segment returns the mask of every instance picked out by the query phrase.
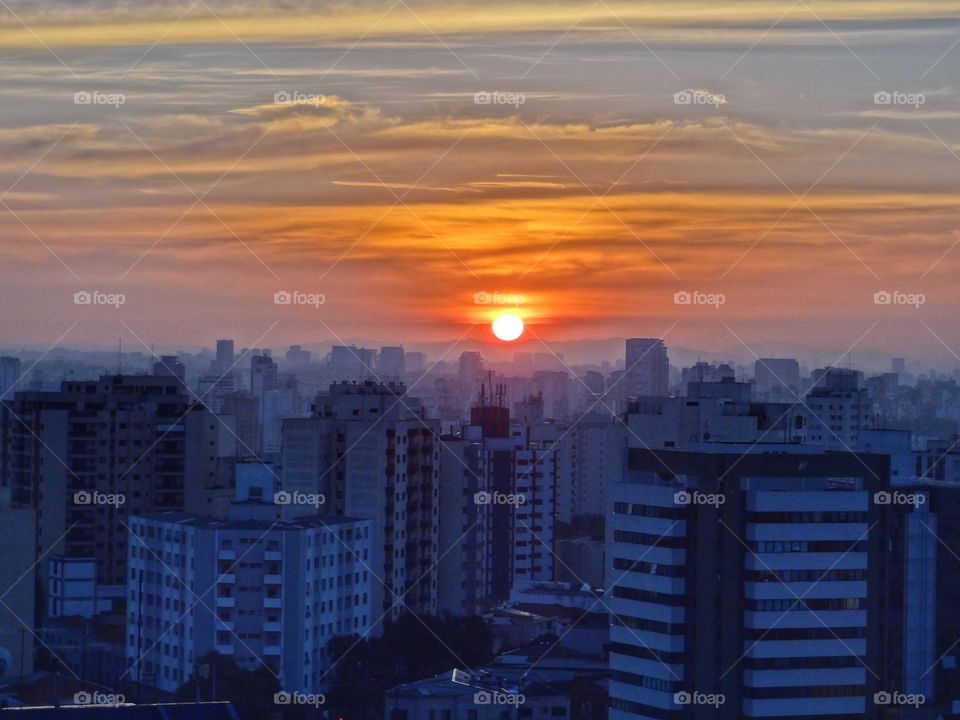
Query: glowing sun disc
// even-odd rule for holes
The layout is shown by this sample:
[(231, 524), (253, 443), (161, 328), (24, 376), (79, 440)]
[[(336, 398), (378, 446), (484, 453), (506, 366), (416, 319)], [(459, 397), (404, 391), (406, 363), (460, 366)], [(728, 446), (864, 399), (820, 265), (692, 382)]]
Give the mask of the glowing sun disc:
[(516, 315), (507, 313), (499, 316), (492, 322), (492, 330), (495, 336), (500, 340), (509, 342), (515, 340), (521, 336), (524, 330), (524, 324), (521, 318)]

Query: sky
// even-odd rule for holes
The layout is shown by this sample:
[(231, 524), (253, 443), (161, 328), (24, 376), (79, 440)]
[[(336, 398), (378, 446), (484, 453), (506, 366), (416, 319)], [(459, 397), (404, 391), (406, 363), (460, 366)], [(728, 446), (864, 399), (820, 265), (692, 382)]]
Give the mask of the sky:
[[(465, 339), (490, 340), (489, 320), (511, 307), (528, 324), (523, 348), (625, 336), (664, 336), (669, 344), (755, 356), (785, 345), (815, 348), (821, 355), (908, 355), (948, 370), (960, 364), (956, 279), (960, 262), (960, 3), (932, 1), (550, 2), (167, 2), (145, 9), (137, 2), (3, 2), (0, 13), (0, 347), (55, 346), (199, 347), (229, 336), (245, 347), (369, 339), (444, 347)], [(77, 304), (76, 293), (91, 293), (92, 304)]]

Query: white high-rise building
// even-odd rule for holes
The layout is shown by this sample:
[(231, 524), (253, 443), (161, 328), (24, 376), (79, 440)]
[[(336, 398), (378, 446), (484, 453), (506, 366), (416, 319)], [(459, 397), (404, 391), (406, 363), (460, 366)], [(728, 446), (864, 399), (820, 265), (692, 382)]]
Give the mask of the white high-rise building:
[(371, 534), (368, 521), (338, 516), (315, 515), (288, 520), (240, 518), (225, 521), (177, 512), (167, 512), (130, 518), (126, 654), (131, 680), (172, 693), (191, 678), (201, 657), (212, 650), (230, 657), (242, 667), (252, 671), (263, 663), (279, 676), (284, 691), (319, 692), (330, 679), (325, 673), (335, 659), (328, 656), (326, 645), (335, 636), (367, 633), (372, 622), (370, 562)]
[(284, 490), (325, 494), (327, 511), (370, 519), (373, 538), (371, 566), (383, 582), (375, 582), (372, 592), (374, 607), (395, 617), (408, 610), (432, 615), (437, 609), (436, 561), (438, 556), (437, 529), (439, 506), (439, 422), (425, 418), (419, 399), (406, 396), (404, 385), (385, 385), (371, 382), (335, 384), (316, 398), (313, 417), (283, 421), (282, 485)]
[(857, 371), (843, 368), (827, 368), (815, 373), (815, 385), (806, 397), (806, 442), (823, 445), (832, 450), (850, 451), (858, 448), (862, 431), (872, 428), (874, 419), (873, 405), (867, 390), (862, 384), (862, 374)]

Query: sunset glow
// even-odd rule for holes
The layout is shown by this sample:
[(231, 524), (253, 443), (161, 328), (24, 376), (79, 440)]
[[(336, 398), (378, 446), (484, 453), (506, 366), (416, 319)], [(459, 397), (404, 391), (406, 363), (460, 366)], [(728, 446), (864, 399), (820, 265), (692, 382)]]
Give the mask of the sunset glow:
[(523, 334), (524, 328), (524, 324), (521, 318), (514, 314), (506, 313), (498, 316), (492, 323), (492, 330), (495, 336), (502, 341), (509, 342), (516, 340)]
[[(0, 259), (6, 291), (0, 334), (43, 349), (69, 328), (66, 340), (110, 348), (125, 331), (116, 321), (125, 310), (137, 313), (134, 331), (152, 333), (151, 342), (201, 346), (213, 334), (237, 333), (255, 324), (275, 342), (335, 342), (334, 334), (447, 344), (460, 335), (483, 341), (488, 318), (469, 308), (472, 295), (493, 288), (518, 288), (537, 301), (523, 307), (558, 342), (662, 332), (675, 322), (674, 342), (717, 350), (763, 342), (798, 343), (840, 353), (871, 325), (873, 292), (896, 287), (949, 298), (960, 264), (957, 190), (960, 94), (953, 86), (960, 50), (952, 48), (959, 9), (953, 3), (832, 2), (791, 7), (753, 0), (723, 7), (700, 3), (504, 4), (495, 12), (464, 3), (417, 2), (386, 7), (310, 4), (276, 13), (269, 2), (134, 10), (113, 3), (10, 5), (22, 20), (0, 20), (5, 113), (0, 128)], [(87, 315), (71, 330), (50, 298), (68, 299), (82, 288), (124, 293), (128, 301), (116, 317)], [(318, 313), (287, 309), (278, 324), (271, 296), (279, 290), (322, 293), (327, 301)], [(949, 303), (928, 303), (927, 320), (950, 346), (960, 339)], [(673, 304), (675, 292), (724, 293), (723, 326), (717, 313)], [(933, 362), (951, 359), (941, 344), (915, 323), (898, 330)], [(888, 353), (889, 335), (869, 333), (860, 348)], [(933, 16), (946, 19), (942, 25), (895, 35)]]

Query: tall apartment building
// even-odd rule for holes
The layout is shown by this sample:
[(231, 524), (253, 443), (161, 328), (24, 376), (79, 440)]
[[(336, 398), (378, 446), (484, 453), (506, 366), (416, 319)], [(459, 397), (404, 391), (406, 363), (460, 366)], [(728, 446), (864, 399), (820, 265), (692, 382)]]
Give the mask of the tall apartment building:
[(823, 445), (834, 450), (855, 450), (859, 445), (862, 431), (874, 427), (873, 404), (862, 382), (862, 372), (843, 368), (825, 368), (814, 373), (814, 386), (806, 396), (806, 442)]
[(6, 356), (0, 357), (0, 400), (12, 398), (12, 393), (17, 389), (20, 381), (21, 365), (19, 358)]
[(464, 351), (458, 358), (457, 372), (458, 416), (463, 419), (465, 412), (479, 392), (486, 378), (484, 360), (480, 351)]
[(614, 488), (614, 510), (607, 526), (609, 606), (611, 610), (611, 720), (696, 717), (711, 718), (877, 718), (888, 708), (874, 703), (874, 693), (903, 688), (888, 628), (903, 622), (902, 607), (892, 596), (903, 577), (887, 539), (902, 508), (876, 502), (875, 493), (889, 490), (889, 462), (886, 456), (832, 452), (789, 445), (754, 447), (744, 444), (679, 451), (630, 448), (626, 479)]
[(177, 378), (181, 383), (185, 382), (186, 376), (186, 368), (176, 355), (164, 355), (156, 359), (153, 364), (152, 374), (158, 376), (169, 376)]
[(795, 403), (760, 403), (752, 401), (750, 384), (729, 379), (719, 382), (688, 382), (686, 397), (656, 398), (640, 398), (631, 403), (624, 418), (631, 443), (652, 448), (669, 448), (680, 449), (703, 443), (758, 442), (776, 442), (799, 443), (805, 438), (806, 412), (803, 406)]
[(335, 345), (331, 350), (328, 360), (328, 368), (331, 382), (358, 381), (366, 380), (374, 376), (373, 370), (376, 365), (376, 351), (372, 349)]
[(669, 386), (669, 364), (666, 345), (663, 340), (654, 338), (628, 338), (626, 342), (624, 377), (621, 383), (625, 398), (648, 397), (646, 396), (661, 397), (667, 395)]
[(377, 366), (377, 374), (378, 378), (385, 382), (403, 382), (405, 375), (405, 352), (403, 346), (383, 346), (379, 352)]
[(282, 424), (284, 419), (303, 416), (307, 414), (302, 406), (297, 377), (293, 374), (281, 373), (276, 376), (272, 388), (265, 390), (259, 400), (261, 445), (260, 449), (264, 455), (279, 455), (282, 443)]
[[(477, 599), (507, 600), (512, 589), (555, 579), (554, 533), (558, 510), (559, 440), (564, 427), (542, 423), (542, 406), (538, 399), (518, 404), (519, 416), (528, 422), (511, 422), (510, 411), (503, 403), (505, 389), (500, 387), (492, 401), (485, 398), (471, 409), (471, 420), (456, 437), (444, 439), (445, 450), (440, 455), (441, 478), (440, 549), (441, 607), (453, 613), (459, 608), (474, 608)], [(451, 546), (460, 537), (459, 545)]]
[(310, 363), (312, 352), (305, 350), (298, 344), (294, 344), (289, 347), (285, 357), (288, 365), (295, 367), (301, 367)]
[[(511, 425), (511, 440), (513, 444), (514, 480), (512, 492), (518, 501), (514, 509), (514, 528), (512, 544), (512, 588), (518, 588), (541, 581), (555, 580), (555, 555), (554, 538), (558, 501), (558, 442), (562, 429), (549, 427), (552, 432), (543, 433), (541, 427), (525, 425)], [(498, 502), (494, 495), (491, 502)]]
[[(18, 392), (0, 409), (3, 455), (0, 469), (4, 486), (10, 487), (12, 506), (36, 509), (35, 557), (62, 556), (96, 559), (96, 582), (106, 586), (126, 583), (126, 523), (131, 515), (170, 509), (182, 510), (202, 506), (204, 489), (215, 481), (216, 459), (216, 421), (203, 405), (192, 401), (176, 377), (107, 375), (97, 380), (64, 381), (60, 392)], [(39, 575), (46, 593), (46, 572)]]
[(219, 375), (231, 372), (233, 368), (235, 360), (235, 342), (231, 339), (220, 339), (216, 341), (216, 352), (215, 359), (212, 363), (212, 371)]
[(284, 490), (325, 494), (327, 511), (371, 520), (372, 566), (378, 576), (371, 591), (376, 620), (383, 613), (396, 617), (408, 609), (433, 615), (437, 607), (436, 560), (438, 556), (437, 525), (439, 498), (439, 422), (424, 418), (420, 400), (406, 396), (404, 385), (385, 385), (369, 381), (357, 384), (337, 383), (316, 398), (312, 417), (283, 421), (282, 485)]
[(201, 657), (212, 650), (229, 657), (242, 667), (253, 671), (263, 663), (279, 676), (284, 691), (319, 692), (331, 678), (325, 674), (335, 659), (328, 656), (326, 645), (334, 635), (366, 634), (372, 620), (370, 563), (371, 547), (370, 523), (355, 518), (319, 515), (283, 520), (250, 517), (221, 520), (171, 511), (133, 517), (130, 521), (126, 655), (132, 680), (171, 693), (191, 678)]
[(795, 359), (783, 358), (760, 358), (755, 361), (754, 370), (755, 393), (758, 398), (772, 401), (795, 402), (801, 392), (799, 363)]
[(29, 629), (36, 626), (33, 622), (36, 602), (37, 574), (43, 570), (38, 567), (34, 559), (34, 539), (36, 519), (36, 511), (31, 508), (11, 508), (9, 488), (0, 488), (0, 545), (6, 554), (4, 562), (0, 563), (0, 585), (4, 601), (0, 608), (0, 656), (9, 657), (9, 665), (3, 668), (7, 681), (30, 674), (34, 669), (34, 651), (36, 635)]
[(546, 371), (538, 370), (533, 372), (532, 381), (533, 390), (542, 398), (544, 417), (555, 420), (564, 420), (570, 418), (574, 401), (574, 387), (567, 371)]
[(476, 502), (476, 495), (480, 490), (486, 460), (483, 440), (479, 428), (468, 426), (458, 435), (449, 435), (441, 437), (438, 528), (437, 601), (438, 613), (457, 617), (477, 614), (478, 601), (483, 597), (482, 572), (487, 537), (484, 533), (482, 523), (484, 507)]
[(266, 352), (262, 354), (256, 354), (251, 356), (250, 372), (250, 391), (252, 395), (261, 399), (264, 393), (275, 388), (278, 374), (278, 366), (269, 353)]
[(565, 434), (560, 445), (563, 466), (558, 470), (558, 517), (568, 523), (574, 515), (593, 514), (605, 514), (609, 511), (610, 493), (622, 475), (628, 434), (624, 425), (605, 414), (590, 414), (580, 418)]

